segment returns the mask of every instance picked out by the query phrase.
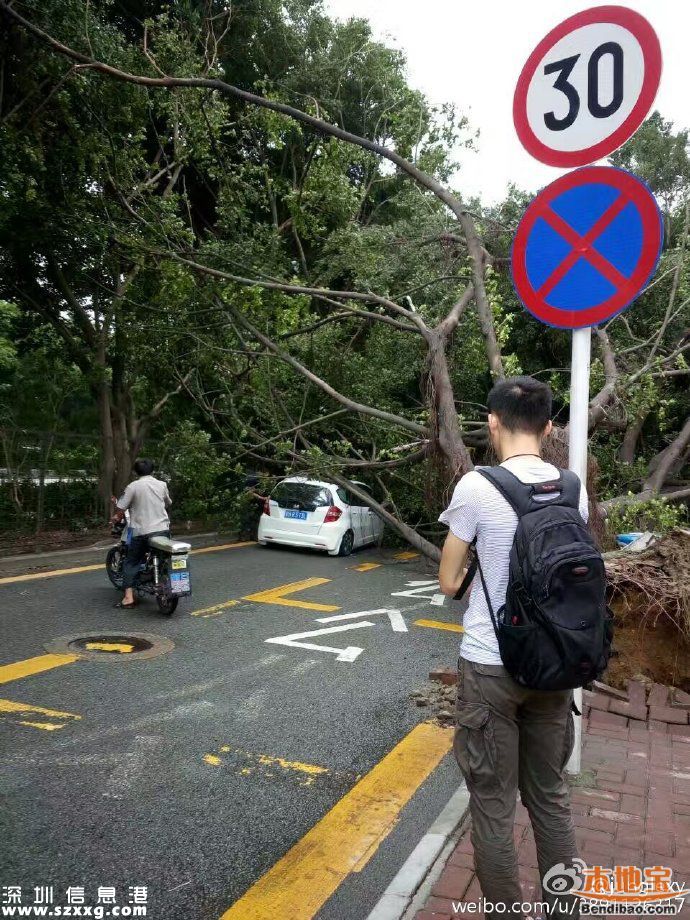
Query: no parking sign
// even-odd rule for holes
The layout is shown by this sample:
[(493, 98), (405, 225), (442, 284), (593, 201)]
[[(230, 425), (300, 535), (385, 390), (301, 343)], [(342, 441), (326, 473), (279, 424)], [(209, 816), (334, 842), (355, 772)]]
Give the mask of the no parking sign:
[(520, 223), (513, 242), (512, 267), (514, 286), (525, 308), (542, 322), (561, 328), (574, 329), (598, 324), (610, 319), (629, 306), (646, 285), (657, 267), (663, 238), (663, 222), (656, 200), (644, 183), (626, 171), (603, 167), (587, 167), (570, 173), (548, 186), (531, 203)]

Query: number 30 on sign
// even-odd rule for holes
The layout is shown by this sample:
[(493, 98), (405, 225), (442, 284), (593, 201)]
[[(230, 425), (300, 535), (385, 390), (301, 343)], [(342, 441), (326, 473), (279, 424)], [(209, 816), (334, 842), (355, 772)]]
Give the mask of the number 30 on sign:
[(519, 78), (514, 98), (513, 113), (516, 130), (523, 145), (532, 156), (550, 166), (575, 167), (591, 163), (610, 154), (632, 136), (647, 115), (653, 103), (661, 77), (661, 49), (656, 33), (644, 17), (629, 8), (602, 6), (574, 15), (552, 30), (539, 44), (529, 58)]

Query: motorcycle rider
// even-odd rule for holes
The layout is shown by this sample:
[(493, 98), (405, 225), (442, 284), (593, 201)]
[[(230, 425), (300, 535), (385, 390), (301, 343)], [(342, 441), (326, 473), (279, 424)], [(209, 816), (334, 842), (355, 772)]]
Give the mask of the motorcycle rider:
[(170, 537), (170, 522), (167, 510), (172, 504), (166, 483), (152, 476), (155, 466), (153, 460), (142, 458), (136, 460), (133, 466), (133, 472), (139, 477), (126, 487), (121, 497), (117, 500), (113, 523), (118, 523), (123, 520), (125, 511), (129, 511), (132, 537), (123, 566), (123, 584), (125, 591), (123, 599), (114, 606), (120, 608), (131, 608), (135, 606), (134, 587), (141, 563), (144, 561), (150, 537), (160, 535)]

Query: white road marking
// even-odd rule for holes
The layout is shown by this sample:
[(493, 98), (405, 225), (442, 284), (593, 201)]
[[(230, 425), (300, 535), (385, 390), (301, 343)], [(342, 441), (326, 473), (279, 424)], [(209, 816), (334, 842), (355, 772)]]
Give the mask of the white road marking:
[(134, 784), (145, 772), (150, 755), (161, 746), (163, 738), (156, 736), (148, 736), (136, 735), (134, 742), (135, 751), (124, 754), (110, 775), (106, 784), (106, 788), (102, 795), (107, 798), (121, 799), (131, 789)]
[(250, 720), (257, 718), (263, 709), (269, 697), (272, 687), (261, 687), (251, 693), (237, 704), (234, 717), (238, 718)]
[(399, 597), (410, 597), (419, 598), (423, 597), (431, 600), (438, 595), (440, 588), (438, 580), (426, 580), (424, 581), (409, 581), (405, 583), (408, 589), (402, 591), (392, 592), (390, 596)]
[(290, 647), (304, 648), (309, 650), (332, 653), (336, 655), (336, 661), (353, 662), (365, 649), (352, 646), (344, 648), (338, 648), (299, 641), (306, 638), (342, 632), (358, 628), (373, 626), (373, 622), (365, 621), (300, 633), (266, 639), (265, 642), (283, 645)]
[[(250, 721), (259, 717), (262, 713), (276, 687), (276, 682), (272, 682), (270, 685), (261, 687), (251, 693), (238, 703), (234, 712), (234, 717)], [(288, 674), (281, 675), (277, 680), (278, 685), (283, 685), (292, 678), (299, 678), (313, 669), (320, 662), (316, 659), (310, 658), (295, 665)], [(271, 657), (283, 659), (286, 655), (279, 654)]]
[(105, 786), (103, 797), (121, 799), (147, 768), (147, 762), (153, 752), (159, 749), (164, 742), (161, 736), (139, 736), (134, 739), (134, 751), (116, 752), (110, 753), (102, 752), (91, 754), (61, 754), (35, 755), (15, 754), (0, 758), (0, 766), (6, 767), (18, 764), (24, 767), (75, 767), (86, 766), (95, 767), (108, 765), (113, 767)]
[(248, 665), (237, 668), (219, 677), (198, 683), (192, 684), (176, 689), (169, 689), (155, 694), (149, 699), (153, 700), (160, 699), (166, 700), (179, 699), (189, 696), (198, 696), (207, 691), (231, 682), (251, 673), (276, 664), (287, 656), (282, 653), (273, 653)]
[(336, 615), (323, 618), (317, 618), (317, 622), (326, 623), (347, 620), (378, 615), (387, 615), (394, 632), (407, 632), (408, 628), (400, 610), (396, 609), (380, 608), (381, 609), (370, 610), (352, 613)]
[(16, 764), (27, 766), (54, 766), (58, 767), (73, 766), (115, 764), (119, 763), (122, 757), (127, 755), (119, 754), (96, 753), (96, 754), (64, 755), (37, 755), (15, 754), (0, 757), (0, 764), (9, 766)]
[(190, 703), (177, 706), (170, 710), (154, 713), (125, 724), (115, 725), (102, 729), (98, 729), (88, 734), (69, 739), (65, 739), (56, 743), (59, 750), (77, 743), (85, 743), (103, 738), (147, 728), (155, 727), (161, 723), (169, 722), (189, 717), (202, 718), (216, 712), (218, 707), (206, 699)]

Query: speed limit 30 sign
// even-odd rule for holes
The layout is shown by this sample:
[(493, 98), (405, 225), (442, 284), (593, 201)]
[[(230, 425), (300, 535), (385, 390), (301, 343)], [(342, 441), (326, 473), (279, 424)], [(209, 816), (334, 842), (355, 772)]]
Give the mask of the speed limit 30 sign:
[(610, 154), (632, 136), (647, 115), (653, 103), (661, 77), (661, 49), (655, 31), (643, 16), (625, 7), (603, 6), (584, 11), (565, 20), (545, 37), (530, 56), (520, 75), (514, 96), (513, 115), (518, 136), (529, 153), (541, 162), (558, 167), (576, 167), (586, 165)]

